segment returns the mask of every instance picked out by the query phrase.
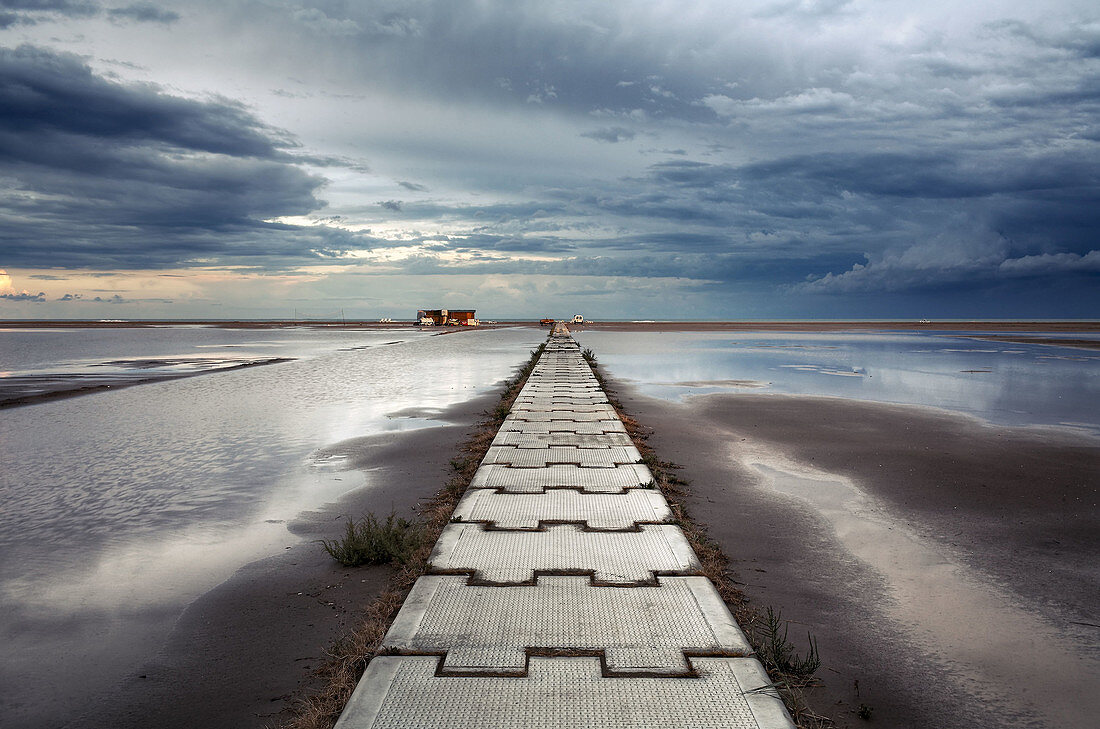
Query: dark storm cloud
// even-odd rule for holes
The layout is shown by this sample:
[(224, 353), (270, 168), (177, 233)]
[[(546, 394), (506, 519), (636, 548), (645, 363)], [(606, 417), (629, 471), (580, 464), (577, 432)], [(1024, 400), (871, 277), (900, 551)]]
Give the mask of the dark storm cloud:
[(123, 7), (113, 8), (107, 11), (108, 16), (113, 20), (125, 20), (141, 22), (151, 22), (165, 24), (169, 24), (179, 20), (181, 15), (173, 11), (164, 9), (147, 2), (139, 2)]
[[(840, 0), (761, 0), (752, 4), (651, 2), (551, 3), (539, 0), (378, 0), (369, 3), (290, 0), (172, 7), (188, 17), (206, 15), (216, 37), (193, 37), (186, 22), (162, 34), (168, 44), (220, 45), (233, 70), (144, 59), (141, 75), (194, 79), (194, 88), (284, 88), (271, 112), (298, 125), (307, 148), (229, 99), (189, 100), (153, 87), (115, 84), (72, 57), (42, 52), (0, 57), (0, 161), (7, 190), (0, 197), (0, 243), (22, 262), (43, 263), (46, 248), (67, 265), (150, 266), (228, 260), (261, 274), (368, 248), (400, 251), (383, 257), (385, 270), (418, 273), (500, 273), (692, 280), (712, 291), (778, 292), (786, 299), (867, 296), (884, 292), (955, 300), (963, 291), (1069, 281), (1082, 290), (1097, 278), (1095, 231), (1100, 229), (1100, 27), (1085, 2), (1055, 0), (1048, 9), (1018, 0), (959, 8), (946, 0), (868, 5)], [(40, 20), (39, 37), (47, 34), (44, 18), (99, 14), (89, 28), (114, 17), (111, 38), (122, 38), (130, 21), (170, 22), (143, 2), (94, 3), (0, 1), (13, 23)], [(322, 181), (300, 167), (360, 172), (332, 174), (333, 209), (319, 211)], [(263, 221), (312, 213), (313, 228)], [(336, 228), (385, 229), (390, 241)], [(97, 56), (126, 56), (88, 43), (76, 46)]]
[(635, 138), (636, 132), (627, 128), (617, 126), (615, 127), (607, 127), (588, 132), (582, 133), (580, 136), (603, 142), (612, 143), (631, 140)]
[[(638, 26), (634, 12), (626, 5), (592, 4), (579, 13), (532, 0), (483, 1), (479, 0), (451, 0), (410, 3), (399, 0), (383, 0), (366, 4), (301, 3), (286, 8), (286, 20), (369, 59), (370, 66), (383, 71), (374, 80), (401, 92), (431, 98), (445, 96), (490, 103), (555, 106), (587, 112), (601, 110), (610, 115), (637, 113), (698, 119), (713, 118), (713, 112), (694, 101), (722, 85), (698, 73), (695, 66), (684, 62), (693, 49), (719, 44), (724, 33), (720, 27), (676, 35), (680, 30)], [(657, 9), (655, 14), (671, 13), (670, 9)]]
[(525, 236), (521, 237), (496, 235), (483, 233), (474, 233), (460, 238), (452, 239), (452, 246), (458, 250), (535, 253), (563, 252), (575, 250), (576, 246), (572, 242), (548, 236)]
[(56, 153), (14, 143), (13, 135), (29, 134), (55, 135), (64, 139), (79, 138), (123, 145), (157, 144), (188, 150), (238, 156), (273, 158), (283, 155), (280, 150), (292, 145), (288, 137), (262, 124), (240, 105), (224, 98), (204, 103), (168, 95), (151, 86), (125, 86), (96, 75), (77, 57), (23, 45), (16, 50), (0, 49), (0, 102), (4, 109), (2, 120), (5, 146), (0, 147), (0, 159), (44, 157)]
[(0, 49), (0, 161), (8, 190), (0, 203), (0, 236), (8, 265), (32, 267), (45, 265), (148, 267), (233, 256), (312, 257), (328, 251), (325, 232), (263, 222), (276, 216), (305, 214), (323, 205), (315, 195), (325, 182), (291, 163), (293, 142), (285, 133), (266, 126), (240, 105), (227, 99), (196, 101), (173, 96), (151, 86), (125, 86), (96, 75), (76, 57), (25, 46), (14, 50)]
[(180, 15), (173, 11), (164, 9), (147, 2), (139, 2), (123, 7), (106, 7), (90, 0), (0, 0), (0, 28), (21, 24), (30, 25), (49, 19), (58, 18), (81, 18), (94, 17), (106, 12), (107, 17), (115, 21), (150, 22), (165, 24), (170, 24), (180, 19)]
[(26, 291), (16, 293), (8, 293), (0, 294), (0, 299), (21, 302), (31, 302), (40, 303), (46, 301), (46, 295), (44, 291), (37, 294), (32, 294)]

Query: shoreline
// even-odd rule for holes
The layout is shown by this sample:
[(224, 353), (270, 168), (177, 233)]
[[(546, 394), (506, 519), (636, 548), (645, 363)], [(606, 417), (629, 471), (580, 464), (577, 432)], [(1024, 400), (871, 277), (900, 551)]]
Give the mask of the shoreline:
[[(626, 410), (652, 432), (649, 442), (661, 458), (680, 464), (690, 514), (724, 550), (744, 592), (758, 609), (775, 605), (791, 623), (793, 640), (804, 652), (808, 630), (819, 642), (824, 686), (809, 693), (810, 707), (846, 728), (865, 725), (855, 714), (862, 703), (873, 710), (872, 719), (893, 727), (994, 727), (1029, 720), (1042, 711), (1087, 711), (1080, 684), (1100, 677), (1100, 659), (1094, 643), (1099, 578), (1093, 557), (1100, 552), (1100, 520), (1095, 473), (1100, 460), (1100, 441), (1042, 429), (983, 426), (974, 417), (922, 407), (792, 395), (711, 394), (676, 403), (649, 398), (625, 383), (609, 378)], [(918, 604), (930, 588), (960, 580), (965, 591), (930, 607)], [(1020, 677), (1030, 662), (1053, 664), (1053, 675), (1039, 674), (1032, 685)], [(1011, 690), (1023, 680), (1039, 706), (1030, 706)], [(1070, 647), (1063, 661), (1039, 637)], [(949, 635), (955, 624), (970, 625), (976, 635)], [(1087, 726), (1078, 716), (1049, 726)], [(968, 614), (1002, 609), (993, 595), (1010, 603), (1003, 613)], [(1011, 635), (1012, 625), (1030, 626), (1020, 635)]]
[[(920, 331), (1061, 332), (1100, 332), (1100, 320), (1049, 320), (1031, 321), (1009, 320), (956, 320), (934, 321), (898, 320), (782, 320), (747, 321), (598, 321), (570, 325), (574, 331), (593, 330), (628, 331), (820, 331), (828, 332), (852, 330), (874, 331), (893, 330)], [(0, 320), (0, 329), (129, 328), (148, 328), (182, 326), (240, 329), (318, 328), (325, 329), (368, 329), (377, 330), (418, 328), (411, 320), (394, 322), (360, 321), (226, 320), (144, 320), (122, 321), (74, 320)], [(516, 327), (541, 328), (538, 320), (499, 320), (479, 325), (477, 329)], [(430, 327), (447, 331), (467, 331), (469, 326)]]

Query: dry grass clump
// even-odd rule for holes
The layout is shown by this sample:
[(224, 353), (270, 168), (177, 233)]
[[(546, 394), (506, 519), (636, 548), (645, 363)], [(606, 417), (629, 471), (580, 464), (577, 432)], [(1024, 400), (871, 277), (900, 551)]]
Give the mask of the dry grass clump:
[(382, 523), (373, 513), (369, 513), (357, 523), (352, 518), (347, 522), (344, 539), (320, 540), (324, 550), (344, 566), (352, 567), (370, 564), (407, 563), (423, 540), (421, 526), (391, 513)]
[[(386, 590), (366, 608), (363, 620), (355, 630), (335, 643), (326, 651), (328, 657), (316, 673), (322, 687), (318, 691), (299, 700), (294, 707), (295, 715), (280, 725), (280, 729), (330, 729), (335, 723), (371, 659), (377, 654), (385, 634), (416, 580), (426, 572), (431, 551), (471, 481), (496, 434), (546, 346), (540, 345), (514, 377), (506, 383), (499, 403), (462, 446), (459, 455), (450, 460), (454, 474), (437, 494), (420, 509), (421, 522), (408, 525), (418, 536), (417, 543), (403, 554)], [(374, 523), (384, 531), (387, 525)]]

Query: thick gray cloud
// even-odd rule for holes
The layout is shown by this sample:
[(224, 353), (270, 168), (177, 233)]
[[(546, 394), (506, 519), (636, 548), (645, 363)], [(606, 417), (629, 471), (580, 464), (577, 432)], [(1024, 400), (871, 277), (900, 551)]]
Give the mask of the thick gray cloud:
[(108, 9), (107, 14), (112, 20), (126, 21), (149, 22), (167, 24), (180, 20), (180, 15), (172, 10), (167, 10), (147, 2), (138, 2), (127, 6)]
[(0, 0), (0, 28), (10, 27), (16, 25), (33, 25), (39, 22), (60, 18), (84, 18), (95, 17), (105, 13), (112, 21), (148, 22), (167, 24), (180, 20), (179, 14), (148, 2), (139, 2), (120, 7), (105, 6), (92, 0)]
[[(380, 0), (368, 4), (323, 0), (193, 0), (172, 6), (91, 4), (73, 0), (0, 0), (1, 7), (46, 47), (49, 17), (87, 28), (91, 39), (71, 41), (88, 59), (32, 47), (0, 56), (6, 84), (0, 87), (0, 162), (9, 193), (0, 205), (7, 267), (44, 265), (43, 251), (71, 266), (175, 267), (217, 261), (275, 271), (305, 262), (377, 266), (385, 272), (562, 275), (693, 281), (715, 298), (746, 291), (775, 300), (776, 314), (880, 307), (864, 315), (924, 312), (929, 300), (979, 308), (996, 300), (1034, 304), (1063, 288), (1067, 309), (1100, 302), (1096, 262), (1100, 196), (1100, 13), (1082, 0), (985, 4), (849, 0), (673, 3), (635, 0), (608, 3), (526, 0)], [(123, 20), (143, 21), (170, 53), (152, 55)], [(188, 91), (112, 79), (114, 72)]]
[(3, 299), (11, 301), (30, 302), (40, 303), (46, 301), (46, 296), (45, 292), (40, 292), (36, 294), (32, 294), (26, 291), (23, 291), (18, 293), (6, 293), (0, 294), (0, 299)]
[(616, 143), (622, 141), (628, 141), (634, 139), (636, 135), (635, 131), (619, 126), (613, 127), (606, 127), (588, 132), (582, 133), (581, 136), (598, 141), (610, 143)]
[(325, 180), (302, 171), (290, 155), (294, 144), (287, 134), (264, 125), (239, 104), (223, 99), (197, 101), (174, 96), (152, 86), (121, 85), (96, 75), (78, 58), (26, 46), (0, 53), (0, 162), (3, 166), (5, 194), (0, 206), (1, 234), (7, 266), (81, 266), (158, 267), (209, 257), (313, 257), (326, 246), (319, 233), (263, 221), (277, 216), (305, 214), (324, 205), (316, 196)]

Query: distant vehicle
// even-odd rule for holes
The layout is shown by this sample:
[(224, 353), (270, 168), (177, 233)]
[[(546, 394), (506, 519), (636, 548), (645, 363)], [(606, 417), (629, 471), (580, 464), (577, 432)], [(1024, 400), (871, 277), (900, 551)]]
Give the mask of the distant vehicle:
[(556, 321), (552, 318), (544, 318), (540, 320), (540, 326), (552, 326)]
[(580, 314), (575, 314), (572, 318), (571, 323), (578, 324), (584, 324), (584, 317)]

